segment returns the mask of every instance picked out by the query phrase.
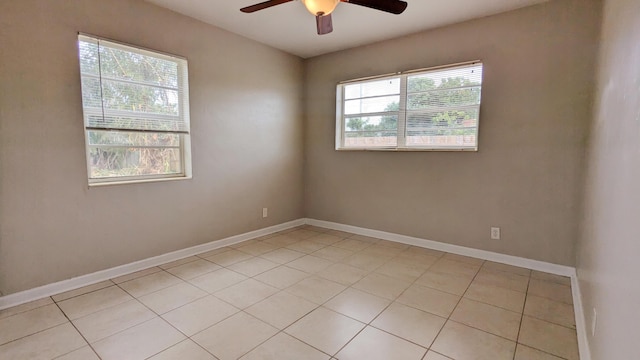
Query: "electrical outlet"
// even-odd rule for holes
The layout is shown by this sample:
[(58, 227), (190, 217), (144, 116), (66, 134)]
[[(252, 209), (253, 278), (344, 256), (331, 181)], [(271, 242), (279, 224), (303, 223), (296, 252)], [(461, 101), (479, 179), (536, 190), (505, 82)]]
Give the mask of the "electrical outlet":
[(500, 232), (500, 228), (498, 227), (491, 227), (491, 239), (496, 240), (500, 240), (501, 237)]
[(592, 320), (591, 327), (591, 333), (592, 337), (595, 337), (597, 321), (597, 312), (595, 308), (593, 308)]
[(263, 218), (267, 218), (268, 216), (268, 208), (263, 208), (262, 211), (262, 216)]

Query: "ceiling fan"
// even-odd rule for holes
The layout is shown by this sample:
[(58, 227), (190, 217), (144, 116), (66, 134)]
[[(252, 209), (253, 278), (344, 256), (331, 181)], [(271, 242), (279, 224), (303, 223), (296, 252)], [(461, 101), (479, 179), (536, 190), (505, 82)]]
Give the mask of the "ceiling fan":
[[(333, 30), (331, 14), (337, 6), (339, 2), (349, 3), (366, 7), (394, 14), (401, 14), (407, 7), (407, 2), (399, 0), (301, 0), (308, 10), (316, 17), (317, 31), (319, 35), (331, 33)], [(245, 7), (239, 10), (245, 13), (251, 13), (271, 7), (296, 0), (269, 0), (257, 4)]]

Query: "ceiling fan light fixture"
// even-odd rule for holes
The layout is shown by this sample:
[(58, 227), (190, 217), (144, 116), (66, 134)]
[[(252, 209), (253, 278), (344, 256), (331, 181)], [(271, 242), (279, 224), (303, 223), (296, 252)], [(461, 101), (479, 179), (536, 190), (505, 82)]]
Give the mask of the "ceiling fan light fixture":
[(331, 14), (334, 10), (340, 1), (341, 0), (301, 0), (306, 7), (309, 12), (315, 16), (325, 16)]

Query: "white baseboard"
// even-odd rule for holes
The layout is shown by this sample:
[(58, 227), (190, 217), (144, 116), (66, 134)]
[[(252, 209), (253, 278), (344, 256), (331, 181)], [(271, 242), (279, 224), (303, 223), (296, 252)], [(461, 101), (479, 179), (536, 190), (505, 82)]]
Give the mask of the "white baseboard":
[(570, 277), (571, 281), (578, 341), (581, 360), (591, 360), (590, 355), (580, 288), (575, 268), (536, 260), (444, 243), (392, 233), (319, 220), (303, 218), (269, 227), (183, 249), (104, 270), (0, 297), (0, 310), (89, 285), (169, 262), (270, 234), (305, 224), (358, 234), (430, 249), (492, 261), (549, 273)]
[(401, 243), (450, 253), (482, 259), (525, 268), (570, 277), (575, 276), (575, 268), (568, 266), (561, 265), (509, 255), (455, 245), (413, 237), (392, 233), (331, 222), (312, 219), (307, 219), (306, 224), (358, 234)]
[(292, 221), (210, 242), (130, 263), (61, 281), (0, 297), (0, 310), (43, 298), (103, 281), (131, 273), (151, 267), (160, 265), (187, 257), (252, 239), (305, 224), (307, 219), (298, 219)]
[(465, 247), (418, 238), (392, 233), (331, 222), (312, 219), (307, 219), (306, 224), (373, 237), (420, 247), (497, 262), (563, 276), (567, 276), (571, 278), (571, 284), (574, 307), (577, 334), (580, 358), (582, 360), (591, 360), (585, 323), (584, 312), (582, 304), (582, 298), (576, 271), (574, 267), (561, 265), (493, 252)]
[(582, 294), (579, 281), (577, 275), (571, 277), (574, 313), (575, 318), (580, 358), (582, 360), (591, 360), (591, 355), (588, 340), (588, 336), (584, 310), (582, 300)]

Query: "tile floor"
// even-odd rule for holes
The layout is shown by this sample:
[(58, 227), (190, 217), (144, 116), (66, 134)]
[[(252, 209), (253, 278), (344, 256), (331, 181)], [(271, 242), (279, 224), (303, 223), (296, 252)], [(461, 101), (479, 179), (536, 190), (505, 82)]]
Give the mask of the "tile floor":
[(579, 359), (569, 278), (337, 231), (306, 226), (205, 253), (15, 307), (0, 311), (0, 359), (124, 360), (129, 359), (221, 359), (275, 359), (406, 360), (481, 359), (494, 360)]

